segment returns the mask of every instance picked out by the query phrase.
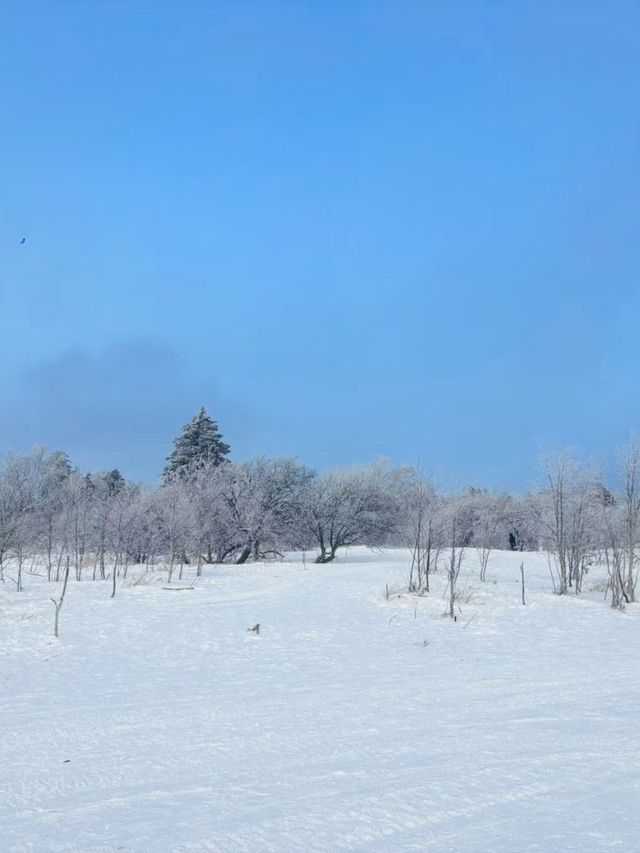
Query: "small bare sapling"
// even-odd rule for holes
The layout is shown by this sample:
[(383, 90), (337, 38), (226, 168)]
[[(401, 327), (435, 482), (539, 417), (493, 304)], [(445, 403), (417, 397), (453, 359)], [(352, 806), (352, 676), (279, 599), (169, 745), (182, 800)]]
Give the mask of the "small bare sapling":
[(68, 555), (66, 561), (66, 566), (63, 580), (63, 584), (60, 596), (58, 600), (52, 598), (50, 599), (54, 605), (55, 609), (54, 626), (54, 635), (57, 639), (59, 636), (59, 613), (63, 605), (68, 582), (70, 567), (70, 561)]

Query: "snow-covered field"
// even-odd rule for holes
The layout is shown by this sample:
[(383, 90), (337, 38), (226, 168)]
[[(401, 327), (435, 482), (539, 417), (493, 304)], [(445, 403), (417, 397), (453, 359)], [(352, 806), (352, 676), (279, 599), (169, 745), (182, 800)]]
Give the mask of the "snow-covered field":
[[(477, 580), (475, 553), (470, 551), (462, 580), (468, 594), (457, 623), (443, 617), (445, 575), (437, 575), (431, 597), (385, 599), (383, 590), (407, 584), (407, 553), (351, 549), (334, 564), (318, 566), (293, 562), (208, 568), (193, 591), (168, 592), (157, 574), (146, 584), (123, 587), (112, 601), (107, 583), (70, 582), (58, 641), (52, 638), (51, 586), (27, 574), (24, 593), (16, 593), (8, 582), (0, 593), (0, 849), (3, 853), (59, 851), (149, 853), (211, 851), (482, 851), (640, 851), (640, 678), (640, 635), (637, 608), (614, 613), (595, 591), (579, 598), (554, 596), (544, 555), (494, 553), (485, 585)], [(519, 563), (525, 558), (528, 606), (520, 604)], [(246, 631), (257, 621), (262, 627), (259, 637)]]

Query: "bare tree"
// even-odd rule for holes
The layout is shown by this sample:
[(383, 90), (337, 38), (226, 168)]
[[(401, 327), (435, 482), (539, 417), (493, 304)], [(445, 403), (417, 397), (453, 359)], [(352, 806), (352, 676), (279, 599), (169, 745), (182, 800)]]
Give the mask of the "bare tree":
[(138, 508), (139, 490), (136, 486), (124, 485), (113, 492), (111, 503), (111, 511), (109, 517), (109, 526), (107, 532), (107, 542), (113, 560), (112, 577), (112, 592), (111, 597), (115, 598), (117, 579), (119, 572), (126, 579), (129, 561), (129, 551), (128, 547), (131, 529), (139, 519)]
[(59, 579), (62, 564), (67, 547), (65, 516), (64, 512), (67, 482), (71, 472), (71, 465), (66, 454), (56, 450), (45, 460), (37, 503), (37, 541), (36, 546), (44, 555), (48, 582), (54, 578)]
[(372, 546), (383, 544), (400, 526), (402, 503), (398, 500), (396, 472), (383, 461), (366, 467), (336, 470), (315, 478), (307, 491), (302, 520), (307, 536), (316, 543), (320, 551), (316, 563), (327, 563), (335, 558), (338, 548), (356, 544), (364, 544)]
[(196, 555), (196, 576), (201, 576), (203, 563), (213, 563), (218, 555), (220, 540), (224, 538), (220, 531), (225, 528), (221, 523), (224, 512), (220, 471), (229, 466), (220, 466), (213, 461), (205, 461), (193, 470), (187, 480), (187, 497), (190, 509), (189, 542), (189, 550)]
[[(539, 511), (539, 494), (528, 494), (523, 496), (504, 496), (504, 543), (511, 551), (534, 551), (540, 549), (543, 536), (543, 529), (540, 522)], [(544, 536), (548, 535), (544, 529)]]
[(426, 482), (418, 477), (411, 492), (407, 509), (407, 523), (412, 557), (409, 578), (409, 590), (420, 594), (430, 592), (430, 574), (436, 569), (442, 544), (441, 513), (441, 502), (431, 483)]
[(22, 571), (27, 552), (34, 540), (35, 521), (38, 487), (43, 455), (42, 449), (37, 448), (29, 455), (7, 454), (0, 470), (0, 581), (4, 581), (4, 562), (9, 553), (15, 557), (17, 564), (17, 574), (15, 580), (17, 591), (22, 591)]
[(626, 529), (624, 514), (619, 504), (613, 497), (609, 500), (602, 502), (601, 507), (605, 533), (604, 550), (605, 563), (609, 577), (607, 590), (611, 592), (611, 601), (612, 607), (620, 609), (629, 602), (626, 586), (626, 573), (625, 569), (626, 551), (625, 545)]
[(487, 568), (492, 551), (504, 544), (504, 535), (503, 530), (506, 519), (507, 500), (505, 495), (495, 495), (485, 490), (477, 490), (468, 497), (473, 519), (473, 542), (480, 565), (480, 581), (486, 581)]
[(189, 534), (189, 512), (188, 487), (185, 478), (175, 475), (166, 478), (165, 484), (151, 495), (150, 507), (161, 544), (168, 551), (168, 583), (172, 581), (176, 561), (182, 558), (183, 563)]
[(241, 464), (224, 466), (218, 475), (222, 483), (222, 493), (227, 515), (227, 522), (237, 563), (244, 563), (250, 558), (256, 560), (277, 552), (280, 547), (293, 544), (303, 505), (303, 491), (313, 478), (313, 472), (291, 459), (269, 459), (261, 457)]
[(578, 465), (569, 453), (564, 452), (548, 458), (544, 464), (548, 487), (531, 505), (541, 525), (546, 531), (555, 564), (556, 592), (565, 595), (572, 586), (578, 594), (582, 588), (583, 577), (588, 567), (593, 543), (594, 520), (598, 506), (599, 480), (592, 469)]
[(464, 500), (454, 497), (447, 502), (446, 509), (446, 523), (447, 543), (449, 550), (447, 570), (447, 586), (448, 614), (452, 619), (457, 620), (456, 609), (459, 593), (458, 584), (464, 553), (464, 548), (466, 536), (461, 531), (461, 519), (464, 514)]
[(636, 551), (640, 529), (640, 448), (634, 439), (628, 445), (620, 450), (618, 454), (619, 465), (624, 479), (624, 487), (622, 504), (624, 521), (625, 549), (626, 569), (624, 583), (625, 598), (630, 602), (636, 601), (637, 569), (636, 571), (637, 558)]
[(54, 635), (57, 639), (59, 636), (59, 614), (64, 603), (70, 571), (70, 560), (67, 555), (65, 571), (63, 578), (63, 584), (60, 596), (57, 600), (53, 598), (50, 599), (54, 605), (55, 609), (54, 624)]
[(67, 539), (71, 545), (74, 561), (75, 576), (77, 581), (81, 580), (89, 545), (91, 541), (95, 486), (90, 474), (83, 474), (79, 469), (75, 469), (66, 482), (66, 493), (65, 512), (68, 528)]

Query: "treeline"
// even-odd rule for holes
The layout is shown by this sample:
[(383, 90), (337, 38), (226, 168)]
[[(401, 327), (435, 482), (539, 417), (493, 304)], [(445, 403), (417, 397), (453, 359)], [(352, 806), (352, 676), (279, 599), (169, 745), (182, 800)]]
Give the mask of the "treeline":
[(187, 470), (166, 475), (161, 486), (147, 488), (127, 482), (118, 471), (87, 473), (72, 467), (66, 454), (38, 449), (27, 455), (6, 454), (0, 469), (0, 572), (9, 559), (21, 567), (37, 559), (49, 580), (57, 580), (68, 557), (76, 578), (104, 578), (113, 564), (123, 573), (131, 564), (154, 563), (159, 557), (167, 564), (170, 577), (179, 563), (196, 565), (199, 573), (204, 563), (270, 559), (292, 549), (314, 551), (317, 562), (333, 561), (339, 547), (358, 543), (376, 545), (401, 541), (407, 503), (413, 477), (409, 469), (393, 468), (382, 462), (368, 466), (319, 474), (291, 459), (260, 458), (240, 463), (203, 461)]
[(451, 495), (438, 492), (432, 482), (413, 467), (395, 467), (383, 461), (320, 474), (290, 458), (260, 458), (238, 463), (227, 461), (227, 451), (215, 454), (209, 449), (194, 450), (204, 435), (212, 436), (207, 424), (196, 442), (190, 427), (207, 415), (201, 412), (177, 440), (159, 487), (144, 487), (127, 482), (119, 471), (88, 473), (73, 467), (66, 454), (37, 449), (26, 455), (7, 454), (0, 468), (0, 581), (13, 581), (20, 590), (24, 571), (40, 571), (51, 581), (58, 580), (68, 565), (75, 579), (104, 579), (125, 576), (131, 565), (164, 563), (170, 579), (188, 563), (200, 575), (205, 564), (270, 559), (295, 549), (310, 552), (317, 563), (331, 562), (340, 547), (355, 545), (408, 547), (414, 555), (409, 586), (417, 593), (428, 592), (430, 574), (442, 564), (449, 573), (453, 588), (465, 549), (476, 550), (481, 580), (485, 580), (493, 549), (547, 550), (557, 593), (581, 592), (588, 569), (597, 561), (607, 566), (612, 604), (619, 607), (636, 599), (638, 534), (640, 526), (640, 453), (634, 444), (620, 454), (620, 491), (608, 489), (597, 470), (578, 464), (568, 453), (552, 457), (544, 465), (544, 486), (521, 497), (472, 487)]

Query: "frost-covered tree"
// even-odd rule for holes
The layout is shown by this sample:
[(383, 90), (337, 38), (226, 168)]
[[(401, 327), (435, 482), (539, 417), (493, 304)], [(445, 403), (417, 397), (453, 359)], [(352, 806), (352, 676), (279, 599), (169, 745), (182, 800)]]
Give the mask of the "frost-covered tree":
[(409, 591), (421, 594), (430, 592), (430, 575), (436, 570), (442, 545), (442, 501), (431, 483), (418, 476), (412, 484), (408, 497), (405, 515), (406, 521), (408, 544), (411, 549), (412, 558), (409, 577)]
[(188, 551), (196, 555), (197, 575), (201, 576), (203, 563), (212, 563), (217, 559), (222, 562), (223, 555), (219, 550), (220, 541), (225, 538), (222, 532), (226, 527), (222, 520), (223, 511), (219, 472), (221, 467), (206, 461), (195, 469), (186, 482), (187, 498), (190, 509), (190, 521), (188, 537)]
[(620, 609), (630, 602), (626, 591), (627, 585), (626, 560), (627, 559), (625, 513), (619, 502), (615, 500), (602, 501), (601, 508), (604, 535), (602, 540), (605, 564), (608, 572), (608, 586), (607, 593), (611, 595), (611, 606)]
[(563, 452), (547, 459), (544, 464), (547, 483), (546, 489), (530, 501), (532, 509), (542, 530), (546, 531), (546, 538), (555, 564), (557, 593), (566, 594), (571, 587), (577, 593), (581, 592), (583, 578), (589, 564), (591, 553), (596, 542), (595, 537), (598, 526), (596, 519), (599, 515), (599, 507), (603, 494), (598, 475), (588, 467), (578, 464), (570, 453)]
[(626, 599), (631, 602), (636, 601), (637, 569), (637, 556), (636, 552), (640, 531), (640, 447), (634, 439), (625, 447), (618, 451), (618, 462), (624, 481), (621, 504), (622, 508), (626, 567), (624, 589)]
[(104, 580), (106, 569), (106, 559), (109, 551), (111, 530), (115, 509), (122, 505), (121, 497), (127, 494), (128, 488), (125, 479), (117, 468), (105, 473), (101, 472), (95, 475), (93, 479), (94, 490), (93, 488), (92, 514), (93, 526), (91, 542), (96, 559), (94, 573), (99, 570), (100, 578)]
[(485, 581), (490, 557), (493, 549), (506, 546), (504, 531), (508, 501), (507, 496), (475, 489), (466, 496), (471, 518), (471, 543), (475, 548), (480, 566), (480, 580)]
[(448, 549), (447, 572), (447, 583), (448, 615), (455, 620), (459, 596), (459, 578), (463, 560), (465, 547), (470, 538), (469, 527), (468, 495), (454, 495), (448, 498), (444, 505), (443, 512), (443, 520), (444, 542)]
[(130, 556), (130, 536), (132, 529), (139, 519), (138, 509), (139, 489), (135, 486), (125, 484), (112, 494), (107, 533), (107, 544), (112, 557), (112, 591), (111, 598), (115, 597), (117, 580), (120, 574), (126, 579)]
[(303, 505), (303, 491), (313, 477), (313, 471), (291, 459), (270, 459), (261, 457), (238, 465), (226, 466), (220, 473), (222, 493), (237, 562), (244, 563), (251, 557), (256, 560), (271, 553), (277, 553), (294, 543)]
[(76, 580), (81, 580), (85, 565), (85, 561), (93, 543), (92, 536), (93, 517), (95, 510), (95, 485), (90, 474), (74, 469), (66, 482), (65, 495), (65, 502), (66, 538), (73, 556)]
[(219, 465), (226, 461), (231, 448), (223, 440), (217, 424), (206, 412), (203, 406), (191, 421), (183, 426), (181, 434), (174, 440), (174, 448), (167, 460), (162, 479), (166, 482), (176, 475), (184, 476), (193, 472), (199, 465), (206, 464)]
[(68, 455), (61, 451), (54, 451), (44, 461), (42, 476), (40, 480), (37, 507), (37, 547), (44, 556), (48, 581), (59, 577), (67, 546), (64, 507), (65, 509), (67, 485), (72, 469)]
[(176, 562), (183, 563), (185, 559), (191, 519), (187, 482), (184, 477), (177, 474), (166, 481), (164, 487), (152, 493), (149, 507), (152, 517), (152, 522), (157, 532), (157, 547), (163, 550), (168, 556), (168, 579), (171, 583)]
[(601, 506), (605, 537), (604, 557), (609, 576), (609, 588), (612, 606), (618, 608), (635, 601), (638, 572), (637, 566), (638, 562), (637, 551), (640, 534), (640, 448), (634, 439), (628, 445), (620, 449), (617, 454), (618, 471), (622, 482), (622, 492), (617, 498), (603, 487)]
[(119, 470), (116, 468), (103, 475), (103, 479), (105, 483), (107, 490), (110, 495), (117, 495), (126, 489), (126, 480)]
[(22, 590), (22, 569), (28, 549), (32, 547), (35, 539), (35, 524), (37, 515), (38, 483), (41, 472), (43, 456), (43, 449), (37, 448), (33, 453), (25, 455), (7, 454), (0, 470), (0, 580), (4, 580), (3, 564), (8, 554), (16, 559), (17, 567), (15, 581), (18, 592)]
[(382, 461), (373, 465), (332, 471), (315, 478), (310, 482), (301, 519), (306, 535), (319, 549), (316, 563), (326, 563), (335, 559), (338, 548), (356, 544), (374, 546), (383, 544), (400, 527), (402, 503), (398, 495), (398, 469), (392, 469)]
[(538, 550), (541, 546), (541, 538), (543, 534), (538, 514), (535, 508), (537, 501), (537, 495), (528, 494), (523, 496), (508, 496), (504, 508), (504, 522), (505, 544), (511, 551)]

